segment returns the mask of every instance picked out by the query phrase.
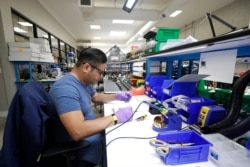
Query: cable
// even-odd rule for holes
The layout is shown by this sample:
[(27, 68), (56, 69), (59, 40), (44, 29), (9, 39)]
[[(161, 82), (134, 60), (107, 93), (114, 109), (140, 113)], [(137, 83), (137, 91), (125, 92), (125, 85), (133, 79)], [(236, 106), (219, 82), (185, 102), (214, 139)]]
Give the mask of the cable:
[(113, 139), (106, 144), (106, 148), (107, 147), (114, 141), (118, 139), (149, 139), (156, 138), (156, 136), (150, 137), (132, 137), (126, 136), (128, 137), (118, 137)]
[(130, 122), (130, 121), (133, 117), (134, 115), (137, 111), (141, 104), (145, 102), (144, 101), (140, 102), (140, 103), (135, 110), (132, 116), (126, 121), (114, 128), (107, 132), (106, 133), (105, 135), (107, 135), (111, 132), (125, 124), (125, 123)]

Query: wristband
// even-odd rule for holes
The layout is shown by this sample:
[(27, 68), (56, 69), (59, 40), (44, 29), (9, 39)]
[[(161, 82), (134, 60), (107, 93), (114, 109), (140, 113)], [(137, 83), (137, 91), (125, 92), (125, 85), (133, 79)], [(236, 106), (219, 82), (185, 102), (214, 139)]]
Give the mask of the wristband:
[(118, 119), (116, 115), (114, 114), (110, 115), (112, 116), (112, 120), (114, 123), (114, 125), (116, 125), (118, 121)]

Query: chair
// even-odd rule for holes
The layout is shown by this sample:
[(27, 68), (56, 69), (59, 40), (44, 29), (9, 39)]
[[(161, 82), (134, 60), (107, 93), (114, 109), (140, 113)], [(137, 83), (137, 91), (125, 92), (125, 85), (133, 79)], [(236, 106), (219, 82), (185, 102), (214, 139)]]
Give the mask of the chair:
[[(100, 93), (104, 91), (103, 80), (102, 78), (101, 80), (99, 80), (97, 84), (95, 90), (96, 88), (96, 92)], [(101, 103), (95, 103), (94, 106), (97, 110), (97, 106), (99, 106), (99, 113), (103, 113), (102, 112), (104, 108), (103, 107), (103, 103), (99, 102)]]
[(37, 81), (33, 81), (26, 84), (18, 90), (14, 96), (10, 106), (5, 126), (2, 148), (0, 152), (0, 167), (40, 167), (61, 166), (61, 165), (69, 167), (69, 166), (78, 165), (77, 162), (72, 155), (74, 155), (78, 149), (89, 147), (89, 142), (82, 140), (78, 142), (68, 142), (61, 145), (53, 145), (50, 139), (51, 128), (51, 123), (53, 122), (53, 118), (49, 115), (51, 110), (55, 109), (46, 91), (43, 86), (43, 84)]

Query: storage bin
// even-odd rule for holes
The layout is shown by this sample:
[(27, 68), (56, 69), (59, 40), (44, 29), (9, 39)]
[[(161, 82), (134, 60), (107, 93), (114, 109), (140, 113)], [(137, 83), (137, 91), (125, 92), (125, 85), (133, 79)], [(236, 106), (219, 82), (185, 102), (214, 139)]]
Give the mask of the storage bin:
[(165, 94), (164, 95), (163, 89), (167, 87), (173, 83), (175, 81), (172, 79), (167, 79), (169, 80), (164, 80), (162, 85), (162, 89), (161, 94), (157, 96), (157, 101), (162, 104), (163, 101), (170, 98), (170, 96)]
[(188, 124), (194, 124), (198, 122), (198, 120), (200, 112), (202, 106), (208, 106), (215, 105), (215, 101), (213, 100), (198, 96), (191, 96), (193, 97), (188, 97), (187, 101), (183, 106), (182, 108), (178, 110), (178, 112), (181, 116), (184, 122)]
[(157, 35), (156, 33), (155, 39), (156, 41), (165, 42), (169, 39), (179, 39), (180, 29), (174, 28), (158, 28)]
[(175, 96), (179, 95), (192, 96), (196, 95), (196, 86), (197, 82), (174, 82), (171, 86), (171, 83), (167, 88), (166, 86), (163, 90), (163, 92), (166, 94), (172, 97)]
[(209, 158), (216, 166), (223, 167), (248, 167), (250, 163), (250, 151), (245, 148), (234, 141), (229, 139), (224, 136), (220, 134), (210, 134), (204, 136), (207, 140), (213, 143), (213, 145), (210, 149), (209, 154)]
[(156, 75), (154, 76), (147, 76), (145, 80), (145, 94), (149, 96), (149, 97), (153, 97), (152, 89), (155, 87), (162, 86), (163, 81), (168, 78), (164, 75)]
[(171, 145), (168, 147), (170, 147), (169, 152), (165, 155), (161, 155), (159, 154), (161, 158), (164, 162), (166, 164), (173, 165), (184, 164), (200, 162), (207, 161), (208, 159), (209, 149), (212, 144), (200, 135), (194, 131), (190, 130), (185, 130), (187, 131), (176, 131), (162, 132), (158, 134), (157, 139), (163, 141), (167, 143), (174, 143), (179, 144), (190, 143), (193, 145), (185, 146), (177, 146), (171, 147)]
[(218, 104), (223, 105), (224, 108), (229, 109), (230, 105), (230, 101), (232, 90), (228, 89), (216, 89), (214, 96), (214, 98), (217, 103)]

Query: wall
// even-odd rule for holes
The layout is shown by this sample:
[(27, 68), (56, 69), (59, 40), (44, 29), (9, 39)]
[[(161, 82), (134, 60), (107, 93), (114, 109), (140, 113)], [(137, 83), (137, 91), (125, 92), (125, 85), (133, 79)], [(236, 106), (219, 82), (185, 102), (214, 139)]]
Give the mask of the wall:
[[(235, 2), (216, 11), (212, 12), (214, 15), (220, 18), (238, 29), (248, 26), (250, 23), (250, 0), (235, 0)], [(191, 35), (195, 38), (199, 40), (208, 39), (208, 38), (212, 38), (213, 36), (208, 19), (207, 20), (204, 15), (204, 17), (189, 24), (185, 26), (181, 29), (181, 37), (179, 38), (185, 38)], [(214, 19), (212, 19), (216, 35), (217, 36), (224, 34), (231, 31), (231, 29), (223, 24)], [(235, 73), (237, 76), (240, 72), (249, 70), (250, 68), (250, 64), (248, 63), (236, 63), (235, 68)]]
[[(5, 90), (5, 85), (3, 72), (3, 68), (1, 59), (0, 57), (0, 92), (4, 92)], [(5, 46), (4, 40), (5, 42), (4, 38), (4, 34), (2, 21), (1, 16), (1, 10), (0, 13), (0, 38), (1, 36), (0, 41), (0, 50), (4, 50), (4, 44)], [(1, 94), (0, 99), (0, 103), (1, 103), (0, 107), (0, 111), (1, 111), (5, 110), (8, 104), (7, 101), (6, 96), (2, 96)], [(1, 54), (0, 56), (1, 57)]]
[[(248, 0), (234, 0), (236, 1), (232, 3), (227, 6), (223, 7), (220, 9), (216, 11), (211, 11), (211, 13), (225, 21), (238, 29), (249, 25), (250, 17), (250, 1)], [(208, 39), (208, 38), (212, 38), (213, 36), (209, 23), (208, 19), (205, 16), (181, 28), (181, 38), (185, 38), (190, 35), (199, 40)], [(218, 36), (225, 33), (226, 33), (232, 30), (231, 29), (214, 19), (212, 19), (216, 35)]]
[(11, 8), (13, 8), (22, 14), (48, 31), (62, 40), (66, 42), (70, 45), (76, 48), (76, 40), (56, 21), (53, 16), (48, 13), (40, 4), (37, 0), (0, 0), (0, 11), (1, 15), (0, 24), (0, 66), (1, 70), (0, 77), (0, 96), (1, 94), (0, 103), (0, 116), (2, 111), (7, 111), (12, 98), (16, 90), (15, 81), (15, 77), (14, 68), (12, 63), (8, 61), (8, 42), (14, 41), (14, 37), (12, 21), (11, 14)]

